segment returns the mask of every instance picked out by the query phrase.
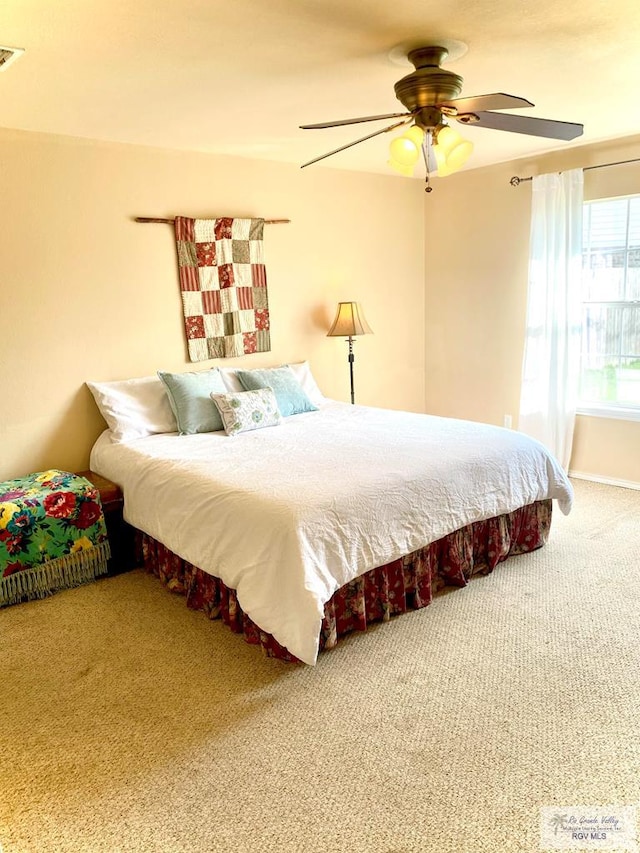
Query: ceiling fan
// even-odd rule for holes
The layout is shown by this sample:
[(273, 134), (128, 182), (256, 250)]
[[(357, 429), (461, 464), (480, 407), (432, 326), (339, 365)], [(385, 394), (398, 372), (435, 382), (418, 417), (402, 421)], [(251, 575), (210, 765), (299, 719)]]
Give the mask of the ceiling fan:
[(463, 80), (459, 75), (440, 67), (449, 54), (448, 48), (435, 45), (415, 48), (408, 52), (408, 59), (416, 69), (394, 84), (395, 94), (407, 111), (402, 112), (332, 121), (301, 126), (301, 129), (321, 129), (388, 119), (400, 119), (392, 124), (304, 163), (301, 168), (311, 165), (367, 140), (406, 125), (412, 126), (402, 136), (391, 143), (391, 165), (404, 174), (409, 174), (422, 151), (427, 171), (427, 191), (432, 190), (428, 185), (430, 172), (436, 171), (440, 177), (457, 170), (465, 162), (472, 150), (472, 144), (461, 139), (449, 123), (452, 119), (462, 124), (568, 141), (580, 136), (584, 129), (582, 124), (508, 114), (495, 111), (533, 107), (533, 103), (524, 98), (502, 93), (460, 98)]

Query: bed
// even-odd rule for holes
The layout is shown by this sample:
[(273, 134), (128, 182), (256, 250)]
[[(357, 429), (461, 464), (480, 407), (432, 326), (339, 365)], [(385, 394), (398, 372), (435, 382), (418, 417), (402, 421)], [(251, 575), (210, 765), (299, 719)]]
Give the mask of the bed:
[[(517, 432), (483, 424), (322, 400), (317, 409), (285, 418), (276, 428), (259, 429), (231, 437), (220, 431), (185, 435), (158, 433), (117, 444), (106, 429), (91, 452), (91, 469), (117, 483), (124, 492), (124, 519), (143, 534), (147, 561), (169, 586), (188, 592), (205, 610), (215, 590), (217, 616), (222, 609), (228, 623), (244, 619), (244, 633), (255, 642), (258, 634), (264, 647), (283, 651), (279, 656), (314, 665), (320, 648), (335, 644), (336, 618), (344, 630), (362, 625), (362, 613), (336, 614), (337, 609), (363, 609), (349, 603), (357, 593), (382, 615), (368, 614), (375, 619), (428, 603), (434, 590), (446, 583), (462, 586), (476, 570), (488, 570), (508, 556), (542, 546), (548, 532), (553, 498), (565, 514), (571, 511), (572, 488), (560, 465), (539, 443)], [(398, 586), (411, 601), (397, 602)]]

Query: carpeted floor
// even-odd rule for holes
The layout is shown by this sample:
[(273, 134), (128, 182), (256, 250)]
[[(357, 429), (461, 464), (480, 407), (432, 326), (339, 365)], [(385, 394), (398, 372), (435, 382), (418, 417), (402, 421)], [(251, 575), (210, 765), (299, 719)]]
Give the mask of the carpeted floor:
[(170, 595), (155, 578), (136, 571), (0, 612), (0, 839), (5, 853), (176, 853), (184, 851), (344, 853), (502, 853), (539, 850), (539, 808), (546, 805), (619, 805), (640, 803), (640, 492), (576, 481), (576, 508), (568, 519), (556, 511), (549, 544), (538, 552), (513, 559), (463, 589), (441, 595), (429, 607), (343, 641), (313, 668), (270, 661), (219, 624), (187, 610), (183, 598)]

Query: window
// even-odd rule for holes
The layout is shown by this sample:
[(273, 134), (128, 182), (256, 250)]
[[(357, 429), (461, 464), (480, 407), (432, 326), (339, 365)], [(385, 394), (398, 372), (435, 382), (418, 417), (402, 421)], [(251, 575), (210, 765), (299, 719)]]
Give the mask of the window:
[(640, 195), (585, 203), (583, 225), (582, 334), (580, 378), (580, 411), (611, 416), (640, 418)]

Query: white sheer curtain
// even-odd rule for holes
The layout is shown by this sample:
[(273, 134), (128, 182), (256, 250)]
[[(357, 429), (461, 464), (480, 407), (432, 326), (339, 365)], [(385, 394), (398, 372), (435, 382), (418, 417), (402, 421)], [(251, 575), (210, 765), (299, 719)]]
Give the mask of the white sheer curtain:
[(581, 305), (580, 301), (582, 240), (583, 176), (581, 168), (567, 172), (541, 175), (533, 178), (533, 187), (526, 336), (518, 428), (546, 445), (566, 469), (570, 462), (578, 390), (581, 323)]

